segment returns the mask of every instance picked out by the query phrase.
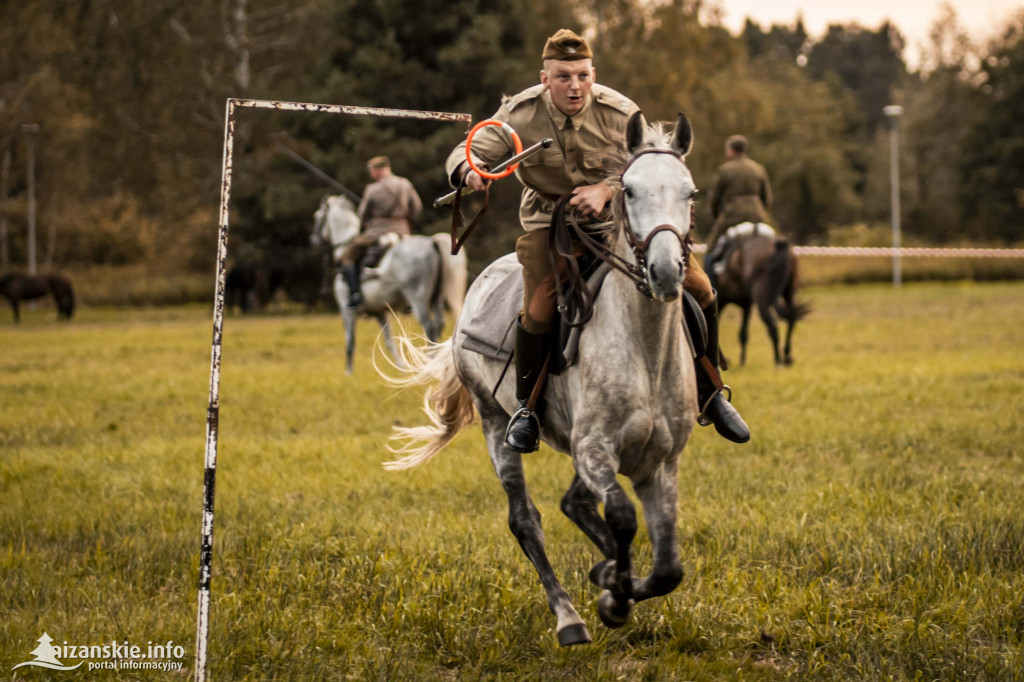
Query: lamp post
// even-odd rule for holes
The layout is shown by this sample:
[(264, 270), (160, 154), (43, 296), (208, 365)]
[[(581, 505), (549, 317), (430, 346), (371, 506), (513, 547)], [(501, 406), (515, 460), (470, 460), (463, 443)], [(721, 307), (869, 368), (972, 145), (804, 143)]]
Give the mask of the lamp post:
[(891, 197), (893, 253), (893, 283), (895, 287), (900, 287), (902, 282), (901, 269), (901, 263), (899, 251), (901, 242), (900, 205), (899, 158), (899, 131), (898, 126), (899, 118), (903, 112), (903, 107), (896, 105), (885, 106), (883, 112), (890, 120), (890, 149)]

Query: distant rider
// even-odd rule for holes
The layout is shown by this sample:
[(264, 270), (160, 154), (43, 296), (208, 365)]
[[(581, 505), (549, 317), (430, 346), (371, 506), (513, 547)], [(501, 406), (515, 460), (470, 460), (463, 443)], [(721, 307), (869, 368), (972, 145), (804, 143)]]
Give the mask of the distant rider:
[(385, 234), (392, 233), (411, 235), (411, 221), (417, 218), (423, 209), (421, 199), (410, 181), (392, 173), (390, 159), (386, 156), (377, 156), (368, 161), (368, 170), (374, 182), (367, 186), (358, 209), (360, 224), (360, 233), (343, 252), (341, 260), (341, 271), (350, 292), (348, 307), (357, 307), (362, 301), (360, 286), (360, 264), (369, 249)]
[(714, 287), (716, 281), (715, 264), (723, 257), (727, 242), (721, 238), (729, 228), (744, 222), (759, 223), (770, 223), (769, 213), (772, 202), (772, 193), (769, 178), (763, 166), (748, 157), (748, 141), (743, 135), (732, 135), (725, 143), (726, 162), (719, 167), (711, 187), (709, 199), (713, 221), (711, 232), (707, 240), (707, 250), (704, 261), (704, 268)]

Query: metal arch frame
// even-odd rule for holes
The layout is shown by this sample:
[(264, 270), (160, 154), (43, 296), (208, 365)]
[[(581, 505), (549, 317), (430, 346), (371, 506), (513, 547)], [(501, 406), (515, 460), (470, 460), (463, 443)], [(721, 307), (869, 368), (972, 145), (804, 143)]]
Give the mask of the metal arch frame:
[(210, 607), (210, 591), (212, 567), (216, 466), (219, 430), (219, 402), (226, 275), (227, 244), (229, 225), (229, 208), (232, 185), (234, 140), (236, 111), (240, 108), (266, 109), (282, 111), (313, 112), (465, 123), (470, 125), (472, 118), (470, 114), (354, 106), (307, 103), (239, 98), (228, 98), (226, 103), (215, 293), (214, 306), (209, 399), (204, 467), (203, 511), (198, 590), (197, 627), (194, 678), (197, 682), (206, 681)]

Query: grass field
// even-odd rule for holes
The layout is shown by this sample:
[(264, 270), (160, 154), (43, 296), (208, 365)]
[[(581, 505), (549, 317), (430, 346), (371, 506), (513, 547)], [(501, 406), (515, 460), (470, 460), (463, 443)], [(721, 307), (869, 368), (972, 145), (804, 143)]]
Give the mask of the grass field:
[[(355, 376), (345, 377), (341, 327), (335, 315), (282, 314), (226, 320), (210, 651), (212, 679), (544, 680), (1024, 680), (1024, 389), (1024, 294), (1019, 283), (840, 287), (807, 289), (815, 311), (796, 332), (795, 367), (775, 370), (760, 322), (753, 322), (750, 365), (726, 373), (755, 440), (737, 447), (701, 428), (681, 458), (679, 535), (687, 577), (672, 596), (640, 604), (627, 628), (611, 632), (599, 624), (586, 574), (598, 554), (557, 508), (571, 474), (569, 459), (546, 449), (527, 458), (527, 480), (544, 520), (551, 560), (596, 639), (592, 645), (560, 650), (536, 575), (507, 529), (505, 499), (474, 426), (427, 466), (406, 473), (382, 471), (390, 426), (418, 422), (419, 396), (385, 390), (368, 363), (376, 325), (363, 324)], [(55, 323), (52, 310), (29, 311), (19, 329), (0, 318), (0, 679), (184, 679), (192, 668), (205, 422), (211, 328), (208, 305), (144, 310), (83, 309), (71, 325)], [(184, 646), (182, 672), (51, 671), (23, 666), (45, 630), (58, 644), (167, 643)], [(723, 342), (734, 358), (737, 313), (727, 313)], [(638, 569), (650, 567), (649, 547), (643, 530), (637, 540)]]

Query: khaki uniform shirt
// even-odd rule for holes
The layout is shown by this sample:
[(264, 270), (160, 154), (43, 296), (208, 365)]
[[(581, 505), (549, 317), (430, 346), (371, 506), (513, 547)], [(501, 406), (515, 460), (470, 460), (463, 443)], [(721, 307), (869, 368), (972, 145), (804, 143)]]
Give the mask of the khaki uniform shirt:
[[(638, 110), (637, 104), (610, 88), (594, 83), (587, 101), (581, 110), (569, 118), (555, 107), (543, 85), (536, 85), (516, 95), (504, 98), (501, 107), (491, 118), (509, 123), (520, 137), (524, 149), (546, 138), (552, 138), (552, 145), (520, 163), (515, 175), (524, 186), (520, 207), (520, 221), (526, 231), (549, 227), (556, 198), (579, 186), (595, 184), (605, 179), (618, 151), (624, 146), (626, 124), (631, 114)], [(497, 126), (489, 126), (478, 131), (471, 142), (475, 164), (493, 167), (514, 154), (514, 144), (510, 136)], [(448, 157), (446, 169), (453, 187), (457, 184), (466, 161), (464, 141)], [(607, 207), (601, 219), (607, 219), (611, 212)]]
[(393, 232), (407, 235), (411, 233), (410, 221), (418, 216), (422, 209), (422, 202), (411, 182), (399, 176), (390, 175), (367, 186), (358, 210), (361, 226), (361, 234), (373, 237), (379, 237), (387, 233)]
[(765, 169), (758, 163), (743, 156), (729, 160), (720, 167), (712, 184), (709, 200), (714, 221), (713, 236), (734, 225), (744, 222), (770, 222), (768, 212), (771, 206), (772, 198), (770, 183)]

